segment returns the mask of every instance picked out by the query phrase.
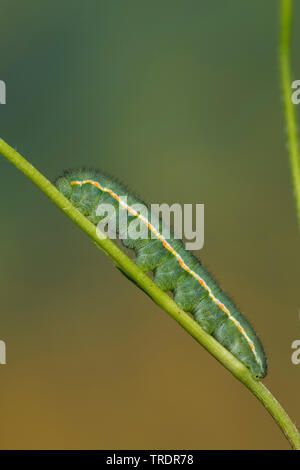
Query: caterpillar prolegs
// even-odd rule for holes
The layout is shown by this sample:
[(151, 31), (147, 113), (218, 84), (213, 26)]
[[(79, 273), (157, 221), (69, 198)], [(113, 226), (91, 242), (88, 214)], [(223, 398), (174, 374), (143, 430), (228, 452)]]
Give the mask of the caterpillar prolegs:
[[(136, 255), (135, 263), (144, 271), (154, 271), (154, 282), (163, 290), (172, 292), (176, 303), (185, 311), (192, 314), (196, 322), (244, 364), (248, 367), (254, 376), (258, 378), (264, 377), (267, 372), (267, 363), (262, 344), (249, 323), (229, 298), (220, 288), (200, 262), (192, 253), (186, 250), (181, 240), (176, 239), (171, 231), (168, 239), (163, 235), (161, 220), (154, 226), (148, 212), (145, 216), (133, 208), (138, 204), (142, 204), (146, 208), (146, 204), (113, 179), (95, 170), (75, 170), (66, 172), (54, 182), (61, 193), (71, 201), (73, 205), (93, 223), (97, 225), (103, 216), (99, 215), (99, 208), (103, 204), (111, 204), (117, 213), (123, 208), (128, 214), (125, 227), (118, 223), (117, 230), (119, 234), (127, 228), (128, 238), (121, 239), (124, 246), (133, 249)], [(130, 237), (130, 224), (137, 222), (146, 225), (148, 233), (147, 238), (139, 239)]]

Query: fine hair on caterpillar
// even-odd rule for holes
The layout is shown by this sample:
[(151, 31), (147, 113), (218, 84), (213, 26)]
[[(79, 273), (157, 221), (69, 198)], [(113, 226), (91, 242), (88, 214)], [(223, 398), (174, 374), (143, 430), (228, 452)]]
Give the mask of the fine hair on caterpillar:
[[(57, 187), (85, 217), (98, 227), (99, 235), (102, 231), (98, 225), (106, 216), (105, 224), (112, 220), (117, 235), (124, 247), (133, 249), (136, 255), (135, 262), (144, 272), (153, 271), (153, 281), (164, 291), (171, 291), (175, 301), (181, 309), (192, 314), (195, 321), (245, 365), (257, 379), (265, 376), (267, 372), (267, 361), (262, 345), (251, 325), (230, 299), (221, 289), (201, 263), (199, 259), (189, 252), (181, 241), (172, 230), (165, 232), (162, 217), (153, 216), (149, 207), (126, 188), (107, 175), (95, 170), (70, 170), (57, 179), (55, 183)], [(111, 212), (107, 213), (107, 207)]]

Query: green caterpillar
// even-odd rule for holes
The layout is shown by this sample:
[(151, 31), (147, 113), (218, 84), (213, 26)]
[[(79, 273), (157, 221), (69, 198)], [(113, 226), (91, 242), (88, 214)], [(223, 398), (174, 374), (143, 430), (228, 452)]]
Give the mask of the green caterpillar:
[(136, 239), (129, 236), (121, 240), (124, 246), (133, 249), (136, 254), (136, 264), (144, 271), (154, 271), (154, 282), (163, 290), (172, 292), (176, 303), (185, 311), (192, 314), (196, 322), (244, 364), (248, 367), (256, 378), (263, 378), (267, 372), (267, 366), (266, 357), (261, 343), (252, 327), (193, 254), (186, 250), (181, 240), (175, 239), (173, 232), (166, 240), (162, 232), (162, 224), (160, 219), (157, 225), (153, 225), (148, 210), (148, 216), (142, 215), (134, 209), (134, 205), (141, 204), (146, 207), (145, 203), (111, 178), (95, 170), (73, 170), (66, 172), (55, 181), (55, 185), (61, 193), (71, 201), (73, 205), (93, 223), (97, 225), (103, 217), (99, 213), (99, 207), (104, 204), (112, 204), (117, 214), (121, 207), (129, 213), (125, 228), (119, 221), (117, 228), (119, 235), (127, 228), (130, 234), (130, 225), (137, 222), (147, 225), (148, 235), (146, 239)]

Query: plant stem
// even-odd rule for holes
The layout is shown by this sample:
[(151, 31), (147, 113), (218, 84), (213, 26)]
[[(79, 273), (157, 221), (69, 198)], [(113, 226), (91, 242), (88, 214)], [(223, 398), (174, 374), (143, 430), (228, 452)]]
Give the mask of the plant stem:
[(291, 30), (292, 8), (292, 0), (281, 0), (281, 22), (280, 45), (280, 65), (281, 83), (283, 95), (285, 117), (287, 130), (287, 134), (289, 158), (292, 177), (293, 190), (296, 203), (297, 216), (300, 231), (300, 169), (299, 148), (297, 132), (296, 115), (294, 106), (291, 97), (291, 87), (292, 83), (290, 67), (290, 42)]
[(16, 151), (0, 138), (0, 153), (36, 185), (69, 217), (106, 253), (123, 272), (151, 297), (153, 301), (163, 309), (176, 321), (199, 343), (209, 352), (240, 381), (258, 398), (274, 419), (289, 441), (294, 449), (300, 449), (300, 436), (295, 426), (285, 411), (267, 388), (261, 382), (257, 381), (247, 368), (227, 350), (210, 335), (206, 332), (185, 312), (145, 274), (140, 269), (136, 264), (125, 255), (109, 238), (103, 239), (98, 238), (95, 226), (85, 217), (40, 173)]

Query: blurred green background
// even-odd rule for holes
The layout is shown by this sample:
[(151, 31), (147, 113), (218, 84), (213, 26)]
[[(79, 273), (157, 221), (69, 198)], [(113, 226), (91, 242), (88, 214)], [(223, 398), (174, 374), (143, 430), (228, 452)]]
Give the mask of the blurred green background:
[[(205, 203), (205, 244), (199, 256), (255, 327), (264, 344), (269, 361), (269, 373), (265, 381), (299, 426), (300, 422), (300, 367), (291, 363), (291, 342), (300, 338), (299, 239), (286, 150), (278, 73), (278, 1), (120, 0), (54, 0), (45, 2), (1, 0), (0, 78), (7, 84), (7, 104), (0, 106), (1, 135), (52, 180), (64, 169), (84, 165), (96, 167), (115, 175), (150, 203)], [(0, 367), (0, 448), (140, 449), (290, 448), (281, 433), (258, 401), (183, 330), (112, 266), (110, 261), (35, 186), (0, 157), (0, 277), (1, 321), (0, 338), (7, 343), (7, 365)], [(294, 11), (294, 32), (300, 27), (300, 4)], [(300, 63), (294, 51), (294, 78), (300, 78)]]

